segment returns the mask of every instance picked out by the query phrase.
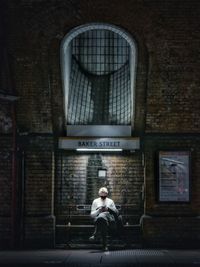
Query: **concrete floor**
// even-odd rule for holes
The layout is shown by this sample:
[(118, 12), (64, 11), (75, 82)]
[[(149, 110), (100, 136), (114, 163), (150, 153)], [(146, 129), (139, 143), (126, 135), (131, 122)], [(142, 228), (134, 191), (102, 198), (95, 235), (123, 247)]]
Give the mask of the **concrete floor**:
[(56, 249), (52, 250), (37, 250), (15, 251), (0, 251), (0, 267), (14, 267), (18, 266), (22, 267), (27, 266), (27, 267), (40, 266), (44, 267), (51, 266), (56, 267), (54, 266), (79, 267), (112, 267), (110, 266), (118, 267), (131, 266), (136, 267), (151, 266), (155, 267), (162, 266), (178, 266), (182, 267), (187, 266), (187, 267), (194, 266), (200, 266), (200, 249), (192, 250), (183, 250), (147, 249), (139, 249), (117, 250), (113, 250), (106, 252), (99, 250), (73, 250)]

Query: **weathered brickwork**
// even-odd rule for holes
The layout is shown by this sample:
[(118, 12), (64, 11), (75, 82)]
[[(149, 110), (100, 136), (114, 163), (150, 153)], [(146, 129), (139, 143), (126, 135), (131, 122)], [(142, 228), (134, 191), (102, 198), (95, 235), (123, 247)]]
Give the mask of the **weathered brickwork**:
[(26, 179), (25, 183), (26, 189), (26, 194), (25, 198), (26, 206), (26, 215), (31, 216), (31, 215), (35, 216), (42, 215), (42, 216), (51, 214), (51, 202), (48, 200), (52, 198), (52, 186), (51, 182), (52, 176), (52, 151), (26, 151)]
[(0, 133), (3, 134), (8, 134), (12, 133), (12, 126), (13, 128), (11, 109), (11, 105), (8, 103), (2, 102), (0, 108)]
[(23, 156), (24, 164), (24, 181), (21, 181), (24, 187), (23, 198), (24, 205), (23, 210), (24, 218), (23, 222), (24, 232), (22, 237), (24, 246), (36, 246), (45, 247), (54, 247), (54, 214), (53, 210), (54, 182), (54, 162), (53, 141), (51, 136), (37, 136), (21, 136), (24, 152)]
[(1, 250), (2, 248), (6, 248), (10, 247), (11, 243), (11, 219), (9, 215), (9, 217), (5, 216), (0, 216), (0, 246)]
[[(25, 190), (18, 196), (21, 221), (23, 228), (21, 239), (24, 246), (41, 244), (47, 247), (54, 246), (55, 214), (64, 212), (65, 203), (89, 203), (96, 194), (95, 187), (102, 183), (93, 179), (98, 166), (107, 168), (107, 178), (106, 182), (110, 189), (112, 196), (116, 202), (139, 205), (139, 198), (143, 181), (145, 181), (145, 202), (144, 210), (146, 214), (142, 220), (144, 239), (147, 244), (161, 245), (167, 235), (170, 243), (173, 238), (177, 240), (177, 244), (184, 239), (190, 242), (193, 237), (199, 240), (198, 216), (200, 212), (200, 153), (199, 144), (200, 122), (199, 90), (200, 82), (199, 78), (200, 64), (199, 50), (200, 38), (200, 2), (196, 0), (173, 1), (151, 0), (115, 0), (111, 1), (101, 0), (64, 1), (60, 0), (12, 0), (0, 2), (4, 24), (0, 28), (6, 28), (5, 42), (9, 57), (7, 57), (11, 70), (13, 85), (19, 98), (16, 108), (17, 126), (17, 147), (18, 187)], [(102, 22), (116, 25), (127, 31), (135, 39), (137, 46), (136, 99), (134, 127), (131, 135), (141, 137), (141, 149), (137, 154), (109, 155), (94, 156), (63, 152), (62, 163), (57, 151), (57, 138), (66, 135), (60, 67), (60, 44), (65, 35), (76, 26), (94, 22)], [(157, 177), (155, 169), (156, 161), (156, 151), (165, 149), (191, 150), (191, 201), (187, 204), (163, 204), (157, 201)], [(5, 240), (5, 247), (10, 243), (11, 229), (10, 219), (12, 187), (11, 178), (12, 136), (12, 116), (9, 104), (0, 105), (0, 239)], [(190, 228), (191, 235), (181, 235), (181, 231), (185, 231)], [(142, 154), (144, 154), (145, 174), (143, 172)], [(54, 208), (54, 194), (56, 199)]]
[(12, 196), (11, 187), (12, 176), (11, 172), (12, 166), (12, 151), (10, 145), (11, 147), (12, 138), (10, 137), (2, 137), (1, 135), (0, 142), (0, 148), (1, 146), (0, 155), (0, 241), (1, 239), (0, 245), (0, 249), (3, 245), (7, 246), (10, 244), (11, 222), (11, 200)]
[(40, 247), (41, 248), (53, 248), (55, 244), (53, 243), (55, 242), (54, 238), (55, 232), (54, 234), (55, 222), (55, 218), (52, 214), (48, 216), (30, 217), (26, 217), (24, 231), (24, 235), (23, 246), (25, 247), (36, 248)]
[(145, 246), (152, 247), (157, 247), (184, 248), (188, 247), (193, 248), (199, 248), (199, 243), (200, 237), (199, 233), (200, 229), (200, 225), (199, 218), (189, 217), (177, 217), (179, 216), (173, 217), (151, 217), (145, 216), (142, 224), (144, 241)]
[(1, 101), (0, 104), (0, 249), (3, 245), (8, 246), (10, 245), (11, 231), (11, 212), (12, 190), (12, 166), (13, 146), (12, 127), (13, 129), (11, 109), (11, 105), (5, 101)]
[[(121, 5), (119, 1), (113, 1), (109, 3), (105, 1), (80, 1), (76, 1), (64, 3), (60, 1), (40, 1), (34, 2), (24, 1), (12, 16), (12, 23), (16, 25), (11, 29), (9, 48), (15, 59), (14, 64), (17, 91), (21, 96), (18, 109), (19, 126), (29, 129), (33, 132), (52, 132), (51, 117), (51, 94), (54, 87), (51, 83), (51, 75), (59, 69), (53, 70), (51, 64), (51, 52), (55, 54), (50, 48), (56, 40), (60, 41), (69, 30), (78, 25), (90, 22), (100, 21), (118, 25), (125, 29), (132, 34), (138, 44), (139, 57), (138, 80), (142, 76), (142, 72), (146, 70), (146, 66), (141, 67), (142, 58), (146, 56), (145, 45), (148, 52), (149, 69), (148, 74), (148, 82), (146, 114), (146, 131), (151, 132), (167, 132), (171, 133), (178, 132), (199, 132), (199, 107), (198, 102), (199, 96), (198, 91), (199, 81), (198, 77), (199, 61), (196, 55), (199, 45), (199, 29), (198, 25), (199, 17), (198, 8), (200, 4), (196, 1), (185, 1), (179, 8), (179, 13), (173, 13), (177, 8), (177, 1), (168, 1), (164, 3), (160, 1), (137, 1), (133, 3), (127, 0)], [(144, 82), (141, 88), (137, 88), (138, 93), (143, 90)], [(137, 108), (138, 116), (144, 113)], [(57, 84), (60, 83), (60, 77), (57, 77)], [(27, 119), (28, 114), (32, 116), (31, 120)], [(19, 79), (22, 72), (24, 79)], [(59, 50), (56, 55), (59, 60)]]
[(1, 155), (0, 172), (0, 180), (1, 192), (0, 196), (1, 210), (1, 215), (5, 216), (9, 216), (10, 214), (11, 195), (11, 153), (10, 153), (7, 151), (2, 151), (0, 152), (4, 155)]
[[(75, 205), (86, 204), (91, 205), (94, 198), (98, 197), (98, 191), (101, 186), (106, 186), (109, 190), (109, 195), (115, 202), (115, 203), (120, 205), (125, 204), (135, 204), (135, 210), (139, 213), (144, 212), (141, 209), (141, 193), (143, 185), (143, 167), (141, 163), (141, 154), (121, 155), (100, 155), (96, 154), (86, 155), (82, 155), (62, 153), (63, 154), (58, 155), (58, 160), (56, 178), (56, 190), (57, 194), (56, 199), (56, 213), (65, 214), (68, 212), (67, 205)], [(98, 177), (98, 169), (106, 169), (106, 178)]]

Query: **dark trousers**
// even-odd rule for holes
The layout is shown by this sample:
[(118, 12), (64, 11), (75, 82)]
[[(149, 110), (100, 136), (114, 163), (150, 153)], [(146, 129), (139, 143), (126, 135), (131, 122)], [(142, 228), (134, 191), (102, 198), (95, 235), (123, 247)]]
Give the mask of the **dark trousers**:
[(105, 212), (100, 214), (99, 215), (95, 220), (95, 229), (93, 234), (94, 236), (98, 234), (98, 232), (101, 236), (103, 242), (103, 246), (107, 244), (107, 238), (108, 230), (110, 231), (111, 235), (116, 236), (120, 239), (124, 241), (126, 244), (126, 242), (124, 239), (124, 227), (122, 217), (121, 215), (112, 216), (114, 215)]
[(97, 235), (98, 233), (100, 234), (102, 239), (102, 243), (104, 247), (107, 245), (107, 238), (108, 228), (110, 225), (111, 224), (115, 223), (114, 217), (108, 212), (101, 212), (95, 219), (95, 230), (93, 235)]

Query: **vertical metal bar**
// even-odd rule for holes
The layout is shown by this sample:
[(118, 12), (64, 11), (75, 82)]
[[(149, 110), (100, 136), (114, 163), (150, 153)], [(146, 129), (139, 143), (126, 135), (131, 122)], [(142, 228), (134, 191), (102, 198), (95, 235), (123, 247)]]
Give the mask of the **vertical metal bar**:
[(79, 72), (78, 67), (80, 66), (78, 66), (76, 61), (74, 61), (74, 64), (76, 64), (76, 67), (74, 75), (73, 80), (75, 80), (74, 87), (74, 91), (73, 93), (74, 95), (72, 109), (72, 114), (74, 115), (74, 119), (73, 123), (76, 124), (76, 118), (78, 106), (78, 101), (77, 103), (78, 99), (79, 91), (78, 92), (79, 88), (77, 85), (79, 81)]
[(75, 123), (73, 115), (74, 114), (73, 110), (75, 106), (74, 101), (75, 103), (76, 92), (76, 88), (74, 84), (74, 80), (76, 85), (77, 80), (76, 82), (75, 78), (75, 74), (77, 70), (77, 67), (75, 59), (72, 58), (72, 69), (73, 67), (71, 74), (71, 80), (70, 93), (69, 97), (70, 99), (69, 103), (70, 111), (70, 121), (71, 123)]
[(83, 100), (84, 86), (81, 85), (84, 84), (85, 77), (83, 73), (81, 71), (80, 75), (79, 88), (79, 93), (78, 100), (79, 104), (78, 115), (77, 114), (78, 118), (78, 122), (82, 124), (81, 120), (82, 108), (83, 104)]
[(84, 101), (85, 105), (83, 113), (83, 124), (86, 123), (87, 123), (87, 118), (86, 120), (87, 116), (86, 110), (87, 106), (87, 102), (88, 94), (89, 81), (87, 78), (86, 84), (86, 88), (85, 91), (86, 89), (85, 96), (85, 103)]

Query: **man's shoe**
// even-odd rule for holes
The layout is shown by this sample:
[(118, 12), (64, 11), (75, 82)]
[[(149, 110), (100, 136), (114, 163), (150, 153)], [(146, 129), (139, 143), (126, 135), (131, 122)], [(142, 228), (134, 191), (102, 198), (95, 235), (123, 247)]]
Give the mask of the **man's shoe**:
[(103, 249), (105, 252), (108, 251), (108, 247), (106, 246), (104, 246)]

